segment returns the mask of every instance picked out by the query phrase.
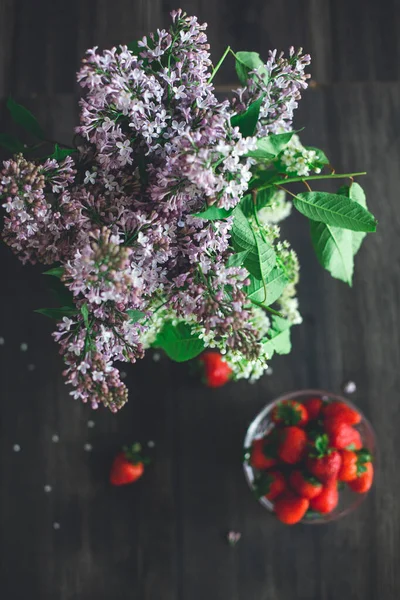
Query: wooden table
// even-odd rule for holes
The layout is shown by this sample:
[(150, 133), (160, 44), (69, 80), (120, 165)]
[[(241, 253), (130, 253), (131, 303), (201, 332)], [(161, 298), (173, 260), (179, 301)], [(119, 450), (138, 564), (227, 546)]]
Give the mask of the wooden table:
[[(1, 246), (0, 377), (1, 428), (0, 432), (1, 598), (9, 600), (393, 600), (400, 595), (399, 435), (400, 425), (400, 333), (398, 311), (400, 300), (400, 48), (398, 38), (400, 7), (394, 0), (272, 0), (268, 1), (194, 0), (183, 3), (188, 10), (209, 21), (214, 60), (220, 56), (228, 43), (237, 49), (254, 49), (266, 56), (268, 48), (302, 45), (314, 55), (313, 77), (317, 84), (305, 94), (295, 122), (307, 142), (324, 149), (338, 170), (368, 170), (364, 184), (370, 207), (379, 220), (378, 234), (369, 236), (357, 259), (353, 290), (328, 276), (318, 265), (311, 246), (307, 223), (297, 214), (284, 227), (302, 263), (300, 295), (304, 324), (294, 330), (292, 355), (273, 359), (273, 373), (254, 386), (242, 382), (209, 392), (191, 377), (185, 366), (172, 364), (164, 357), (156, 365), (151, 357), (126, 370), (131, 402), (116, 416), (102, 409), (94, 413), (71, 399), (61, 377), (62, 364), (51, 336), (52, 324), (32, 310), (50, 304), (45, 280), (34, 267), (23, 268), (6, 247)], [(267, 516), (248, 491), (240, 464), (242, 440), (249, 421), (265, 403), (286, 390), (317, 386), (338, 392), (343, 381), (351, 379), (357, 383), (356, 401), (375, 425), (380, 447), (380, 467), (371, 496), (355, 514), (327, 527), (284, 527)], [(11, 131), (4, 100), (10, 91), (18, 101), (27, 103), (54, 138), (68, 142), (77, 119), (75, 72), (85, 48), (133, 40), (167, 22), (166, 14), (175, 4), (156, 0), (69, 0), (0, 0), (0, 59), (1, 131)], [(138, 439), (156, 441), (156, 461), (139, 484), (123, 489), (110, 488), (106, 478), (114, 454), (122, 444)], [(242, 539), (235, 548), (229, 548), (224, 535), (231, 529), (242, 532)], [(234, 76), (232, 65), (222, 68), (218, 84), (230, 83)]]

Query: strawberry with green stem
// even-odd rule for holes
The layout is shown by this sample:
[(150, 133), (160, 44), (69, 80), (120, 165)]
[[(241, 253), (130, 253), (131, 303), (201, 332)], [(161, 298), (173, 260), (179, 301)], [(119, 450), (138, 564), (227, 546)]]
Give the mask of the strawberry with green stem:
[(271, 412), (271, 421), (278, 425), (293, 426), (303, 427), (307, 423), (308, 417), (307, 412), (304, 406), (298, 402), (293, 400), (283, 400), (285, 401), (278, 402)]
[(330, 446), (329, 442), (329, 438), (327, 434), (322, 434), (316, 438), (313, 444), (311, 452), (308, 457), (306, 463), (308, 470), (318, 479), (322, 482), (326, 483), (334, 479), (336, 479), (341, 466), (341, 457), (338, 451)]
[(246, 457), (252, 467), (259, 470), (264, 470), (273, 467), (277, 462), (277, 450), (276, 446), (277, 440), (275, 430), (272, 433), (263, 438), (255, 440), (252, 445), (251, 449), (247, 449), (245, 452), (245, 459)]
[(202, 354), (198, 360), (203, 370), (203, 381), (207, 387), (216, 388), (224, 385), (232, 378), (232, 370), (218, 351), (207, 351)]
[(311, 510), (318, 512), (322, 514), (326, 514), (331, 512), (337, 507), (339, 500), (338, 484), (336, 480), (332, 480), (324, 486), (320, 494), (309, 501)]
[(289, 483), (292, 489), (301, 497), (311, 499), (315, 497), (321, 493), (323, 487), (321, 482), (314, 477), (306, 473), (301, 470), (293, 470), (289, 477)]
[(261, 474), (255, 478), (254, 485), (254, 490), (257, 497), (258, 498), (264, 497), (271, 501), (272, 501), (285, 491), (287, 487), (284, 475), (280, 471), (272, 470)]
[(362, 448), (362, 442), (360, 434), (353, 426), (344, 421), (342, 416), (338, 414), (338, 416), (325, 419), (325, 430), (329, 437), (330, 446), (339, 450), (349, 448), (359, 450)]
[(363, 448), (361, 450), (355, 451), (346, 449), (341, 451), (342, 463), (338, 476), (338, 480), (348, 482), (356, 479), (367, 471), (366, 463), (371, 462), (372, 458), (370, 453), (367, 449)]
[(349, 487), (355, 492), (360, 493), (364, 493), (368, 492), (372, 485), (374, 476), (374, 469), (371, 461), (366, 462), (360, 467), (361, 471), (357, 478), (348, 482)]
[(150, 459), (142, 454), (142, 447), (140, 443), (135, 443), (130, 448), (126, 446), (123, 449), (115, 458), (112, 465), (110, 475), (110, 483), (115, 486), (130, 484), (139, 479), (144, 474), (145, 465), (149, 464)]

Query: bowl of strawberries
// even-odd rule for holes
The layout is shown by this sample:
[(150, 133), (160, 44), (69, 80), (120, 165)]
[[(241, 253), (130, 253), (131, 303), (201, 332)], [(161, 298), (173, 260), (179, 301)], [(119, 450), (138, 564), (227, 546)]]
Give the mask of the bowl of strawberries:
[(376, 440), (372, 427), (361, 411), (347, 399), (321, 390), (305, 390), (284, 395), (266, 406), (249, 426), (244, 443), (244, 472), (249, 485), (261, 504), (282, 522), (289, 525), (300, 522), (308, 524), (321, 524), (336, 520), (352, 512), (364, 499), (372, 486), (374, 475), (374, 461), (376, 454)]

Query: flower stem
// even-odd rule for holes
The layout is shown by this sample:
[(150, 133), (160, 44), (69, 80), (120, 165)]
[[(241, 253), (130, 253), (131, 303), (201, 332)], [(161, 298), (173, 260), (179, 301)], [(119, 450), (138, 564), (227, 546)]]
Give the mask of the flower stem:
[(225, 59), (228, 54), (231, 50), (230, 46), (228, 46), (220, 59), (217, 64), (214, 68), (207, 83), (211, 83), (214, 77), (218, 71)]

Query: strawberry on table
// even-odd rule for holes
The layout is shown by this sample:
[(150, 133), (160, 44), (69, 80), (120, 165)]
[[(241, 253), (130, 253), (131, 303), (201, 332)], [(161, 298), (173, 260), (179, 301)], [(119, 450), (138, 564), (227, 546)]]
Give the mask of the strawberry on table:
[(206, 386), (213, 388), (221, 387), (231, 379), (232, 371), (228, 364), (224, 360), (221, 354), (216, 351), (206, 351), (200, 356), (199, 361), (203, 367), (204, 375), (204, 382)]
[(285, 400), (278, 403), (271, 412), (271, 419), (276, 425), (296, 426), (300, 427), (306, 424), (308, 417), (305, 407), (299, 402), (292, 400)]
[(290, 485), (295, 492), (301, 497), (311, 499), (320, 494), (323, 487), (321, 482), (314, 477), (307, 474), (300, 470), (294, 470), (289, 477), (289, 481)]
[(335, 401), (328, 403), (324, 406), (322, 411), (325, 418), (340, 417), (342, 421), (350, 425), (355, 425), (360, 423), (362, 418), (360, 413), (343, 402), (339, 401)]
[(361, 468), (361, 474), (357, 476), (357, 478), (353, 480), (348, 482), (349, 487), (355, 492), (360, 493), (364, 493), (368, 492), (371, 487), (373, 482), (374, 472), (373, 466), (371, 462), (366, 462)]
[(307, 442), (307, 436), (304, 430), (295, 426), (283, 428), (280, 432), (278, 450), (278, 455), (280, 459), (286, 463), (293, 464), (300, 462), (303, 458), (306, 450)]
[(338, 489), (337, 482), (338, 481), (334, 480), (329, 483), (325, 485), (321, 493), (317, 496), (310, 500), (310, 508), (313, 510), (323, 514), (326, 514), (331, 512), (337, 507), (339, 499), (339, 494)]
[(276, 498), (283, 492), (286, 490), (286, 481), (284, 475), (280, 471), (274, 470), (262, 473), (259, 477), (256, 478), (254, 486), (257, 496), (260, 498), (264, 496), (269, 500), (272, 501)]
[(331, 446), (338, 449), (344, 449), (349, 448), (354, 450), (358, 450), (362, 448), (362, 442), (360, 434), (354, 427), (345, 422), (341, 416), (325, 419), (325, 429), (329, 437), (329, 441)]
[(131, 448), (125, 447), (115, 458), (112, 465), (110, 475), (110, 483), (116, 486), (128, 484), (132, 483), (137, 480), (143, 475), (145, 466), (149, 462), (147, 457), (143, 457), (141, 444), (136, 443)]
[(298, 496), (292, 491), (288, 490), (282, 494), (276, 499), (274, 508), (276, 516), (280, 521), (288, 525), (292, 525), (298, 523), (303, 518), (309, 507), (310, 501), (306, 498), (302, 498)]
[(258, 439), (253, 442), (250, 452), (250, 457), (249, 461), (252, 467), (260, 470), (269, 469), (277, 463), (276, 453), (276, 449), (268, 435), (266, 438)]
[(315, 420), (320, 416), (321, 410), (324, 404), (321, 398), (317, 397), (313, 397), (306, 400), (303, 404), (306, 410), (310, 421)]
[(306, 462), (308, 470), (318, 479), (322, 482), (325, 483), (337, 478), (341, 465), (341, 457), (338, 451), (329, 445), (329, 439), (327, 434), (319, 435), (314, 442), (311, 452)]

